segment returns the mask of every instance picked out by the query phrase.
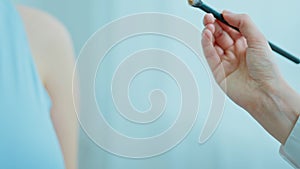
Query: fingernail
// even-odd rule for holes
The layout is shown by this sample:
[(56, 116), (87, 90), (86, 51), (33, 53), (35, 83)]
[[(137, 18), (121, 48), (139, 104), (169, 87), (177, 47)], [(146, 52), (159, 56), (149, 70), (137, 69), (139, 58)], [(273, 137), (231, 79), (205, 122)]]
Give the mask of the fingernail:
[(214, 15), (211, 13), (208, 14), (208, 15), (214, 18)]

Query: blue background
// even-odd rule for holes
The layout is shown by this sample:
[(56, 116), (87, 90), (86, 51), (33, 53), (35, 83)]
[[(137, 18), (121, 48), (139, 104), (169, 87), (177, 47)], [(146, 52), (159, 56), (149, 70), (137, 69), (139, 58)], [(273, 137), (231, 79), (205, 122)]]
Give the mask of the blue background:
[[(184, 53), (186, 49), (170, 39), (154, 36), (143, 36), (127, 41), (126, 45), (120, 48), (118, 54), (126, 49), (134, 51), (138, 49), (158, 47), (176, 53), (191, 69), (197, 75), (196, 79), (199, 86), (200, 100), (200, 111), (196, 124), (186, 139), (174, 149), (162, 155), (153, 158), (134, 160), (115, 156), (104, 151), (93, 143), (81, 130), (80, 135), (80, 169), (98, 169), (103, 168), (108, 169), (131, 168), (155, 168), (159, 169), (168, 168), (180, 169), (187, 168), (223, 169), (242, 168), (253, 168), (257, 169), (268, 168), (276, 169), (291, 168), (280, 156), (278, 152), (280, 144), (274, 139), (247, 113), (227, 99), (224, 115), (219, 127), (211, 139), (203, 145), (198, 144), (199, 135), (205, 118), (209, 109), (210, 93), (208, 89), (210, 86), (207, 75), (200, 62), (192, 54)], [(204, 13), (190, 7), (185, 0), (178, 1), (144, 0), (136, 1), (130, 0), (126, 1), (116, 0), (105, 1), (101, 0), (74, 1), (70, 0), (16, 0), (14, 1), (42, 9), (52, 14), (65, 24), (72, 36), (77, 54), (88, 38), (97, 30), (111, 21), (127, 15), (144, 12), (161, 12), (174, 15), (183, 18), (202, 30), (202, 20)], [(217, 1), (206, 1), (206, 3), (218, 9), (225, 9), (249, 14), (268, 39), (297, 55), (300, 56), (299, 40), (299, 31), (300, 21), (297, 17), (300, 2), (296, 0), (290, 0), (280, 3), (269, 0), (261, 1), (257, 0), (247, 1), (229, 0)], [(145, 109), (149, 106), (145, 96), (141, 93), (157, 87), (157, 82), (161, 82), (159, 87), (173, 97), (168, 97), (167, 113), (178, 109), (177, 105), (178, 99), (178, 90), (173, 80), (158, 72), (147, 72), (142, 76), (138, 77), (131, 87), (135, 89), (130, 91), (133, 102), (137, 108)], [(300, 73), (299, 67), (278, 56), (276, 60), (284, 76), (293, 87), (299, 91)], [(146, 136), (156, 134), (168, 126), (173, 119), (172, 115), (159, 125), (158, 130), (145, 129)], [(112, 116), (107, 116), (110, 122), (123, 132), (128, 132), (121, 123)], [(108, 56), (105, 70), (108, 74), (112, 71), (108, 68), (121, 60), (110, 60)], [(106, 103), (98, 103), (104, 105), (103, 109), (110, 111), (114, 109), (112, 104)], [(111, 78), (102, 76), (103, 80)], [(130, 134), (139, 134), (139, 131)], [(159, 40), (160, 44), (154, 43)], [(135, 46), (131, 44), (140, 44)]]

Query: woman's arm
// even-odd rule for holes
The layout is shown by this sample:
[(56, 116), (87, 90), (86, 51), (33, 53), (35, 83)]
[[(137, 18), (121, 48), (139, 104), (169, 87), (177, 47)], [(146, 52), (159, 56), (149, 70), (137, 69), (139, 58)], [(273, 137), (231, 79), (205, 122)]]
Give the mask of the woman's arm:
[(281, 152), (290, 163), (296, 168), (300, 168), (300, 121), (299, 117), (300, 109), (300, 95), (288, 85), (279, 72), (276, 65), (272, 62), (273, 54), (269, 45), (263, 34), (259, 31), (251, 20), (249, 16), (242, 14), (235, 14), (228, 12), (224, 12), (223, 15), (226, 21), (233, 26), (239, 28), (240, 33), (233, 29), (216, 20), (212, 15), (206, 15), (204, 19), (205, 28), (202, 37), (202, 45), (205, 56), (217, 82), (227, 95), (237, 104), (247, 111), (275, 138), (285, 146), (281, 146)]
[(52, 100), (51, 117), (58, 138), (60, 143), (64, 158), (66, 169), (77, 169), (77, 117), (74, 109), (72, 87), (72, 79), (74, 64), (74, 56), (71, 39), (70, 38), (67, 30), (57, 20), (45, 13), (28, 7), (18, 7), (25, 25), (33, 56), (40, 76)]
[(300, 97), (285, 81), (278, 70), (277, 66), (273, 62), (273, 53), (264, 36), (256, 27), (249, 17), (243, 14), (234, 14), (224, 11), (223, 16), (228, 23), (238, 28), (242, 32), (239, 32), (218, 21), (211, 15), (206, 15), (204, 19), (205, 28), (203, 32), (202, 45), (204, 53), (216, 80), (227, 95), (237, 104), (247, 111), (274, 137), (284, 145), (297, 120), (300, 110)]

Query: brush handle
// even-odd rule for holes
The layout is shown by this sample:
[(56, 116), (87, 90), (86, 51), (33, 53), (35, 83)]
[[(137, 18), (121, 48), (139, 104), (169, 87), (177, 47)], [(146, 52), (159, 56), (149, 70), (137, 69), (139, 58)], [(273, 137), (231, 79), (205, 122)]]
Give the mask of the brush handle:
[[(214, 17), (223, 23), (227, 25), (237, 31), (240, 32), (239, 29), (229, 24), (224, 18), (222, 14), (211, 8), (205, 4), (204, 3), (200, 3), (198, 7), (207, 13), (211, 13)], [(277, 46), (271, 42), (268, 42), (272, 50), (277, 53), (283, 56), (293, 62), (299, 65), (300, 61), (298, 58), (287, 52), (281, 48)]]

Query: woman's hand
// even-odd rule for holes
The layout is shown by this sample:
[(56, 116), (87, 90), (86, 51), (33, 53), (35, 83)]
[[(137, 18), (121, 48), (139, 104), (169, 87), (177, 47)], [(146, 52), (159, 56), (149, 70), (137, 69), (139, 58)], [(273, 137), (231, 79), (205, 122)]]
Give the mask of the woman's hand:
[(300, 110), (299, 102), (300, 98), (286, 83), (279, 72), (276, 66), (272, 61), (273, 54), (267, 40), (261, 32), (256, 27), (249, 17), (244, 14), (235, 14), (228, 12), (223, 12), (224, 19), (231, 25), (238, 28), (239, 32), (218, 21), (210, 14), (206, 15), (204, 19), (205, 28), (202, 35), (202, 45), (205, 56), (217, 82), (227, 95), (237, 104), (246, 110), (272, 135), (279, 141), (284, 144), (296, 121)]

